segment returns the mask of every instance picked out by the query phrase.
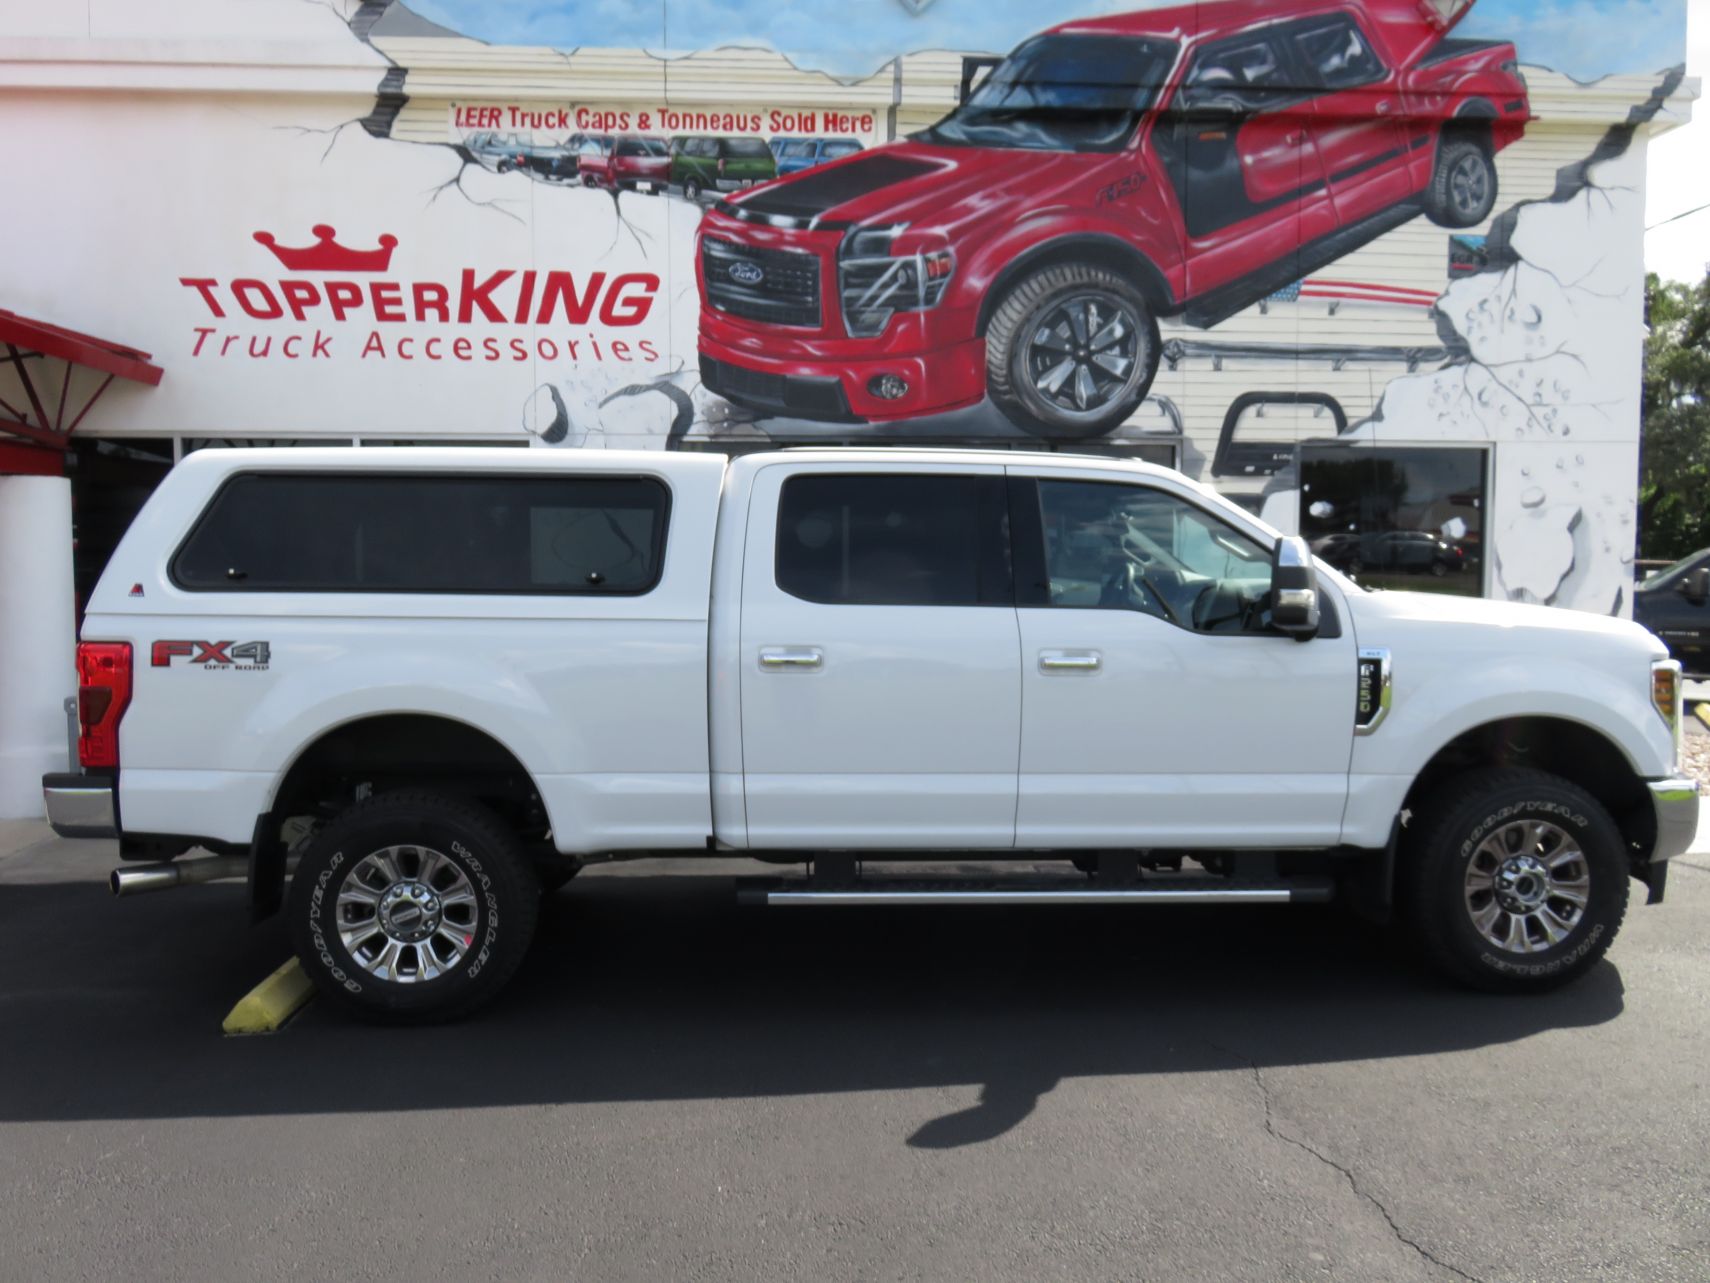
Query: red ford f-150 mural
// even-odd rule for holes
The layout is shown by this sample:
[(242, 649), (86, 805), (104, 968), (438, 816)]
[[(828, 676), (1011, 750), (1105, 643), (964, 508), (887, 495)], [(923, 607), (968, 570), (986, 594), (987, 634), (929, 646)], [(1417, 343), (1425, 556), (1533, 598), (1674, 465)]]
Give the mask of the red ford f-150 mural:
[(1447, 228), (1473, 227), (1489, 217), (1497, 196), (1496, 152), (1522, 136), (1530, 111), (1512, 43), (1448, 37), (1472, 0), (1306, 0), (1283, 12), (1267, 0), (1209, 0), (1198, 4), (1064, 23), (1026, 41), (991, 71), (944, 120), (907, 140), (790, 176), (720, 202), (702, 220), (698, 244), (701, 375), (709, 390), (762, 413), (814, 419), (886, 420), (947, 411), (990, 398), (1011, 421), (1040, 437), (1099, 436), (1123, 421), (1147, 394), (1160, 358), (1159, 316), (1209, 327), (1421, 213)]

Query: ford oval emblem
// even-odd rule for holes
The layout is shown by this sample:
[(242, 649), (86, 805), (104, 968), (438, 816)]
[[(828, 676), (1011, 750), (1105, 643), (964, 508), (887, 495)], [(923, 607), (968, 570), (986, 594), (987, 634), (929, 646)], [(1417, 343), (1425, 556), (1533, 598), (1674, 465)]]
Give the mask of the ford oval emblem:
[(749, 286), (757, 285), (765, 278), (765, 271), (758, 265), (749, 261), (738, 261), (731, 264), (727, 270), (731, 279), (739, 284)]

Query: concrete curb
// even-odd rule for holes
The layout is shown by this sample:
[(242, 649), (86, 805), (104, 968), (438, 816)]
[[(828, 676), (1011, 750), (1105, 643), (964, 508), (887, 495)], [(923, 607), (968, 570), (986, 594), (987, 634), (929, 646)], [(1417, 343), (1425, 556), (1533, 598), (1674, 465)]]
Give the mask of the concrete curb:
[(229, 1036), (243, 1036), (276, 1032), (309, 1001), (313, 993), (312, 983), (302, 971), (296, 958), (292, 958), (261, 982), (238, 1002), (222, 1022), (222, 1031)]

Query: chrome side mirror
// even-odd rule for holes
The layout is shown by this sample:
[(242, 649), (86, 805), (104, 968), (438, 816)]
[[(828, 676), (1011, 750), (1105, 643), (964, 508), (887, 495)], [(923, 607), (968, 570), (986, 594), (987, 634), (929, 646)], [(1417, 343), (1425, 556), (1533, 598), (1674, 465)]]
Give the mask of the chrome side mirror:
[(1280, 536), (1272, 555), (1272, 623), (1276, 628), (1300, 641), (1308, 640), (1317, 635), (1320, 625), (1320, 601), (1315, 569), (1310, 551), (1304, 539), (1297, 536)]

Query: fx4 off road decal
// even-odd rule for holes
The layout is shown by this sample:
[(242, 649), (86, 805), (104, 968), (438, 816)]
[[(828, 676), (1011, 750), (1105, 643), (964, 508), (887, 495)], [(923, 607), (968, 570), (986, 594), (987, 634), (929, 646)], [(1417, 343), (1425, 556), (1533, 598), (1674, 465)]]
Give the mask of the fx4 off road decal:
[(151, 647), (151, 666), (156, 667), (169, 667), (178, 659), (187, 659), (191, 665), (209, 669), (254, 671), (267, 670), (270, 662), (270, 643), (266, 641), (250, 641), (246, 642), (186, 640), (156, 640)]

